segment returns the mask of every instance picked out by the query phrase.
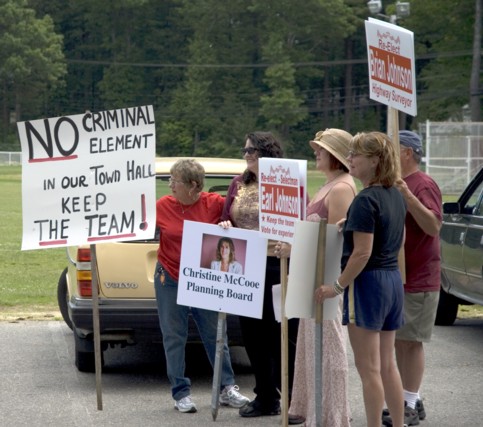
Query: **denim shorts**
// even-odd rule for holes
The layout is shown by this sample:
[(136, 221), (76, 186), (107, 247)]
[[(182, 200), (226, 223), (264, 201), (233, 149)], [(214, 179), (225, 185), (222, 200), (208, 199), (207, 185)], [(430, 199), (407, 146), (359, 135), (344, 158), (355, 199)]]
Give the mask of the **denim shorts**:
[(386, 331), (398, 330), (404, 323), (403, 312), (404, 292), (402, 280), (399, 270), (370, 270), (368, 271), (363, 271), (345, 291), (344, 296), (343, 323), (345, 325), (352, 323), (358, 326), (369, 330)]

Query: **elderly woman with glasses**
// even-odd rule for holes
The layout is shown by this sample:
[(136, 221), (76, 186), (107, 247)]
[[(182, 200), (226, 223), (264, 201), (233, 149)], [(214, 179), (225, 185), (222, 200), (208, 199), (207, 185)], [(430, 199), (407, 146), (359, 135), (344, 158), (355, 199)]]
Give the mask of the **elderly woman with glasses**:
[[(156, 225), (160, 231), (159, 244), (154, 281), (160, 327), (161, 328), (167, 368), (167, 373), (171, 386), (172, 396), (175, 401), (175, 409), (185, 413), (196, 412), (197, 408), (191, 397), (191, 380), (185, 376), (185, 346), (188, 335), (188, 317), (190, 310), (196, 324), (210, 362), (214, 366), (215, 361), (218, 312), (192, 307), (177, 305), (177, 296), (183, 226), (184, 220), (188, 220), (214, 224), (219, 222), (225, 198), (216, 193), (203, 192), (205, 170), (200, 163), (189, 159), (180, 159), (172, 167), (169, 183), (172, 194), (161, 197), (156, 204)], [(239, 393), (235, 381), (226, 338), (223, 356), (220, 397), (219, 401), (223, 405), (239, 408), (248, 403), (249, 399)]]

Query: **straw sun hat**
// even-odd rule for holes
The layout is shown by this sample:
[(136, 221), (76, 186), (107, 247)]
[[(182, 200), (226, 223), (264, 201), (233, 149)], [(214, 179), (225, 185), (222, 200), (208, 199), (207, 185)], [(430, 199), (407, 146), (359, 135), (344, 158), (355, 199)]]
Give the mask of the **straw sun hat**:
[(344, 130), (332, 128), (317, 132), (314, 139), (309, 142), (311, 146), (314, 150), (320, 147), (324, 148), (338, 160), (347, 168), (349, 168), (349, 164), (347, 158), (349, 154), (349, 148), (352, 135)]

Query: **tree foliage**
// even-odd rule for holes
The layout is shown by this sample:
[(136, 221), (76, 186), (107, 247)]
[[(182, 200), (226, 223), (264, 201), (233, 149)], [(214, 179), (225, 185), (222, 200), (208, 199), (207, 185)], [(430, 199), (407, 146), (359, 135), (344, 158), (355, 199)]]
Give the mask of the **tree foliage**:
[[(7, 120), (14, 111), (21, 120), (140, 105), (152, 104), (155, 109), (157, 128), (157, 153), (167, 155), (236, 156), (246, 133), (258, 129), (271, 130), (282, 138), (288, 155), (295, 157), (312, 156), (308, 142), (318, 130), (328, 127), (342, 127), (353, 133), (360, 130), (385, 129), (385, 107), (368, 98), (367, 58), (364, 21), (369, 15), (365, 0), (307, 0), (302, 4), (295, 0), (109, 0), (102, 2), (91, 0), (0, 0), (0, 78), (3, 106), (3, 135), (14, 130)], [(411, 16), (397, 22), (415, 33), (418, 97), (418, 117), (408, 119), (408, 126), (415, 127), (418, 121), (458, 118), (464, 105), (469, 103), (475, 0), (440, 0), (436, 2), (411, 0)], [(395, 0), (383, 1), (387, 13), (395, 11)]]
[(21, 118), (22, 114), (36, 113), (41, 106), (46, 92), (55, 88), (61, 84), (66, 71), (62, 49), (62, 36), (55, 33), (52, 19), (49, 15), (38, 19), (34, 10), (29, 8), (26, 0), (0, 0), (0, 87), (2, 103), (2, 129), (4, 136), (12, 116), (17, 120)]
[(474, 14), (475, 2), (466, 0), (441, 0), (437, 2), (429, 2), (422, 0), (412, 0), (411, 5), (411, 15), (407, 20), (407, 28), (415, 32), (415, 48), (418, 55), (430, 58), (421, 63), (417, 79), (419, 84), (418, 103), (418, 115), (434, 121), (443, 121), (451, 118), (455, 120), (462, 120), (463, 107), (469, 102), (469, 87), (472, 57), (471, 52), (473, 37)]

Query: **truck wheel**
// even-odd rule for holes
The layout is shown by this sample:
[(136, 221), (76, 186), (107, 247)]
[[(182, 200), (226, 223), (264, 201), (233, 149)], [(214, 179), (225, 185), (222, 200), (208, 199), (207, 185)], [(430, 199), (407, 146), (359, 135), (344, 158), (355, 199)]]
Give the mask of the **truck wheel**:
[(456, 319), (458, 311), (459, 303), (458, 299), (452, 295), (447, 293), (441, 288), (435, 323), (435, 325), (444, 326), (449, 326), (453, 325)]
[(57, 291), (57, 298), (59, 309), (64, 320), (68, 327), (72, 330), (73, 328), (72, 322), (69, 316), (68, 307), (68, 302), (67, 279), (67, 268), (65, 268), (60, 277), (58, 282)]

